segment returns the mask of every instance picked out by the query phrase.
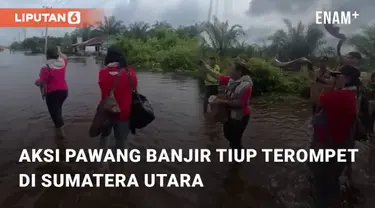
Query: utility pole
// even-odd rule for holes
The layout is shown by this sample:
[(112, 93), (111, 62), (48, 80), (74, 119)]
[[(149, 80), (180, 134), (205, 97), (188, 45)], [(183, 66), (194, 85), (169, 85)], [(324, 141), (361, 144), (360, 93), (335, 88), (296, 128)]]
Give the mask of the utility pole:
[[(44, 51), (46, 55), (48, 43), (48, 26), (47, 28), (46, 26), (44, 36), (45, 36), (45, 40)], [(43, 8), (49, 9), (47, 8), (51, 8), (53, 7), (43, 6)]]
[(24, 40), (25, 40), (27, 36), (26, 35), (27, 31), (24, 27), (23, 31), (24, 33)]
[(212, 11), (213, 7), (212, 9), (213, 5), (213, 0), (210, 0), (210, 3), (208, 13), (208, 20), (206, 21), (210, 22), (211, 21)]
[(215, 0), (215, 15), (213, 15), (217, 17), (215, 18), (219, 18), (219, 14), (218, 16), (219, 12), (219, 0)]

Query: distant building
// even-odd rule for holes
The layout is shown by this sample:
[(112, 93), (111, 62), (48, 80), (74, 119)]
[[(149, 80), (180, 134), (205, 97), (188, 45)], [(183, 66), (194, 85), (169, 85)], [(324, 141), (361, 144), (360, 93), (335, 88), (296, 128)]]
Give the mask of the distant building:
[(5, 50), (9, 48), (1, 45), (0, 46), (0, 52), (4, 51)]
[(103, 47), (108, 39), (105, 37), (95, 37), (81, 43), (72, 44), (75, 53), (80, 52), (86, 52), (93, 53), (91, 52), (99, 53), (106, 50)]

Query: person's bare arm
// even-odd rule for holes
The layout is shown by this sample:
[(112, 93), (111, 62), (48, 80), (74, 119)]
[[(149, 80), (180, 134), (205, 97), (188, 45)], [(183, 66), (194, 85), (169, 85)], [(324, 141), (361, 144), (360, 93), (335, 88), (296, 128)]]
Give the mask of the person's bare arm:
[(200, 63), (201, 65), (200, 69), (214, 77), (218, 80), (220, 80), (220, 74), (216, 73), (211, 67), (212, 66), (210, 66), (203, 61), (201, 59)]
[(57, 48), (59, 56), (65, 59), (68, 57), (66, 55), (62, 53), (61, 48), (60, 46), (57, 46)]

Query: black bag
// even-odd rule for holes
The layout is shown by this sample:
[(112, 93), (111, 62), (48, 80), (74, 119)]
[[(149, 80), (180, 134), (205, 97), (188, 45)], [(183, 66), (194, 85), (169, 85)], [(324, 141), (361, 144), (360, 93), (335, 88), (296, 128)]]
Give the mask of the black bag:
[(109, 94), (105, 99), (101, 100), (98, 106), (94, 117), (92, 121), (92, 123), (89, 129), (89, 136), (92, 137), (96, 137), (100, 135), (108, 136), (111, 132), (112, 124), (113, 126), (113, 121), (118, 113), (120, 113), (120, 109), (116, 100), (114, 96), (114, 91), (117, 85), (120, 80), (122, 72), (122, 70), (120, 70), (120, 71), (113, 82)]
[(48, 75), (45, 81), (40, 85), (40, 89), (41, 95), (43, 100), (45, 100), (45, 99), (47, 92), (47, 87), (49, 80), (50, 82), (51, 74), (51, 69), (49, 65), (47, 63), (46, 65), (48, 69)]
[(132, 88), (132, 100), (130, 118), (129, 123), (130, 121), (130, 128), (133, 134), (135, 133), (135, 129), (141, 129), (145, 127), (151, 123), (155, 118), (154, 112), (151, 104), (145, 96), (137, 92), (137, 90), (134, 85), (133, 81), (132, 81), (130, 72), (126, 69), (126, 70), (128, 77), (129, 83), (131, 84)]

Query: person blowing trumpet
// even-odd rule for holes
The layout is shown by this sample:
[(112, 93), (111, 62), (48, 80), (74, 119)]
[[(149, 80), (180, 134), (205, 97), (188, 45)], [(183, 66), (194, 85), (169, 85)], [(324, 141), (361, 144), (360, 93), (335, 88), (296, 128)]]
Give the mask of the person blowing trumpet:
[(313, 115), (319, 112), (321, 109), (318, 104), (319, 102), (319, 97), (320, 93), (325, 89), (323, 88), (331, 87), (333, 81), (329, 70), (327, 65), (328, 61), (328, 57), (325, 56), (320, 58), (319, 63), (319, 67), (317, 70), (313, 71), (309, 70), (309, 75), (311, 82), (310, 92), (310, 96), (312, 104), (312, 113)]

